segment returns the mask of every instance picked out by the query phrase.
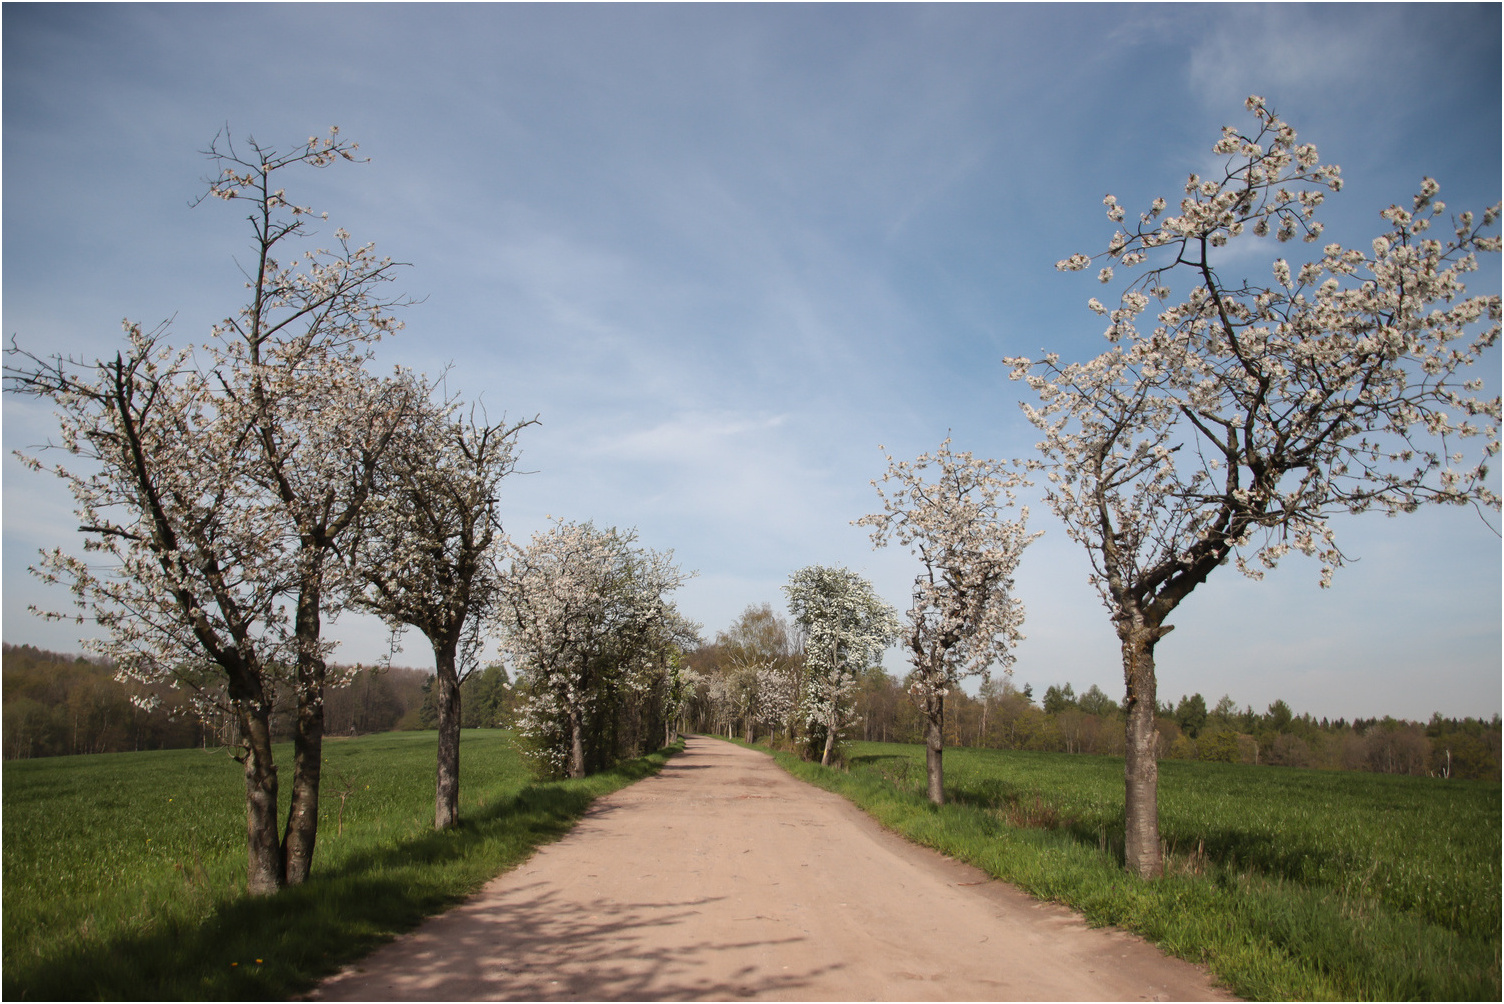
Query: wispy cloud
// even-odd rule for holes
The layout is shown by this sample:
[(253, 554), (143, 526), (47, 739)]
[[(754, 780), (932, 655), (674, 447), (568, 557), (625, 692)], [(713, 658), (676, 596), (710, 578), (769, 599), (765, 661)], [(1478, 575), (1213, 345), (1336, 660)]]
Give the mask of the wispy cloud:
[[(204, 169), (196, 153), (221, 125), (288, 143), (338, 123), (373, 159), (305, 176), (308, 199), (359, 238), (412, 265), (401, 286), (424, 300), (380, 358), (449, 374), (450, 387), (498, 412), (543, 418), (521, 436), (524, 469), (503, 491), (508, 531), (524, 538), (552, 515), (631, 527), (702, 574), (681, 592), (683, 608), (713, 634), (750, 603), (775, 602), (790, 571), (816, 561), (861, 568), (901, 608), (914, 568), (903, 552), (875, 552), (852, 521), (874, 506), (880, 441), (911, 457), (953, 431), (958, 445), (984, 453), (1025, 453), (1037, 437), (1020, 419), (1000, 356), (1043, 349), (1082, 359), (1101, 350), (1101, 322), (1082, 307), (1102, 287), (1051, 270), (1055, 259), (1107, 244), (1100, 197), (1110, 189), (1130, 208), (1176, 192), (1250, 92), (1264, 93), (1299, 130), (1348, 167), (1350, 193), (1330, 205), (1336, 239), (1368, 238), (1374, 212), (1425, 173), (1437, 174), (1455, 207), (1498, 198), (1499, 94), (1475, 81), (1499, 79), (1498, 8), (1455, 5), (795, 5), (107, 6), (10, 5), (4, 18), (6, 326), (27, 345), (97, 356), (117, 346), (121, 315), (152, 322), (178, 312), (177, 337), (198, 339), (244, 295), (232, 259), (245, 248), (242, 220), (221, 205), (187, 209)], [(1041, 506), (1033, 522), (1051, 533), (1023, 562), (1029, 621), (1021, 678), (1116, 688), (1112, 634), (1073, 547)], [(1317, 619), (1300, 620), (1279, 650), (1210, 643), (1247, 623), (1285, 624), (1287, 589), (1277, 586), (1195, 596), (1159, 655), (1173, 684), (1258, 702), (1254, 680), (1304, 646), (1340, 661)], [(66, 498), (6, 462), (5, 637), (67, 647), (23, 615), (36, 537), (67, 537)], [(1398, 553), (1355, 573), (1398, 584), (1443, 552), (1498, 578), (1499, 556), (1447, 513), (1441, 551), (1389, 523)], [(1471, 714), (1498, 708), (1498, 648), (1457, 643), (1444, 710)], [(1499, 620), (1462, 601), (1440, 603), (1413, 632), (1472, 639)], [(1365, 624), (1361, 600), (1342, 592), (1307, 601), (1332, 623)], [(1354, 713), (1316, 686), (1277, 695), (1321, 713)], [(1281, 248), (1269, 242), (1225, 263), (1260, 279)], [(1374, 695), (1397, 713), (1428, 714), (1411, 691), (1388, 681)], [(380, 635), (343, 618), (350, 656), (379, 655)], [(1353, 643), (1347, 680), (1399, 661)], [(36, 438), (6, 398), (5, 446)]]

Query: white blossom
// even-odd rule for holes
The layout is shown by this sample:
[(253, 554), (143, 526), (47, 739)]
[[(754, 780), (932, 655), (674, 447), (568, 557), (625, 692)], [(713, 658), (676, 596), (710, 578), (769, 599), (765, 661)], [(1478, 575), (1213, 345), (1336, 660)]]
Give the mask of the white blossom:
[[(975, 458), (968, 452), (952, 452), (948, 437), (936, 452), (906, 463), (888, 456), (888, 470), (881, 482), (874, 482), (885, 511), (863, 517), (855, 523), (871, 527), (874, 547), (897, 541), (919, 557), (922, 567), (915, 579), (905, 638), (912, 666), (910, 689), (927, 720), (927, 741), (938, 756), (942, 733), (944, 696), (964, 678), (987, 674), (994, 665), (1007, 672), (1014, 659), (1013, 650), (1022, 637), (1023, 606), (1013, 594), (1013, 576), (1025, 546), (1039, 535), (1026, 533), (1027, 508), (1020, 509), (1017, 521), (1003, 518), (1015, 503), (1014, 490), (1026, 482), (1021, 474), (998, 462)], [(932, 773), (930, 797), (941, 801), (944, 783)]]
[(874, 663), (897, 636), (899, 625), (894, 609), (875, 595), (870, 583), (847, 568), (814, 565), (797, 570), (784, 588), (794, 620), (806, 630), (805, 651), (806, 687), (803, 706), (808, 723), (825, 729), (825, 749), (822, 761), (827, 763), (838, 733), (847, 723), (851, 701), (860, 673)]
[(667, 596), (688, 578), (672, 563), (672, 554), (634, 547), (635, 533), (556, 520), (550, 529), (536, 533), (527, 548), (511, 545), (511, 562), (501, 581), (502, 617), (495, 630), (527, 689), (521, 728), (540, 741), (556, 767), (582, 777), (586, 767), (585, 726), (604, 683), (632, 686), (648, 683), (630, 678), (639, 669), (663, 670), (672, 659), (673, 646), (694, 636), (695, 626), (681, 618)]
[[(90, 562), (58, 549), (45, 553), (35, 570), (43, 580), (69, 586), (79, 620), (92, 619), (107, 635), (87, 646), (112, 659), (123, 677), (187, 688), (204, 715), (228, 715), (239, 725), (239, 757), (245, 762), (252, 892), (261, 893), (307, 878), (316, 834), (323, 695), (332, 645), (321, 636), (322, 618), (341, 607), (339, 552), (371, 490), (376, 465), (410, 405), (408, 396), (365, 371), (371, 343), (400, 326), (390, 311), (407, 300), (380, 295), (395, 266), (366, 247), (293, 254), (294, 266), (278, 262), (278, 251), (308, 237), (301, 217), (311, 211), (290, 203), (275, 181), (287, 167), (324, 165), (356, 148), (332, 135), (282, 154), (252, 142), (244, 154), (221, 132), (207, 152), (218, 168), (202, 197), (246, 202), (256, 263), (245, 276), (249, 302), (214, 328), (210, 342), (196, 350), (168, 346), (165, 326), (150, 332), (126, 321), (126, 345), (110, 360), (43, 359), (12, 348), (11, 389), (50, 398), (58, 408), (60, 448), (78, 462), (50, 466), (73, 494)], [(277, 839), (277, 777), (268, 728), (272, 704), (285, 692), (296, 702), (295, 762), (285, 838)]]
[[(1410, 212), (1394, 204), (1379, 214), (1387, 228), (1364, 249), (1330, 244), (1296, 270), (1282, 257), (1267, 288), (1224, 280), (1208, 247), (1273, 231), (1278, 240), (1318, 241), (1323, 229), (1314, 216), (1326, 193), (1340, 191), (1341, 175), (1254, 96), (1247, 101), (1259, 127), (1251, 137), (1229, 128), (1214, 149), (1229, 159), (1220, 177), (1189, 176), (1178, 215), (1155, 222), (1150, 213), (1125, 241), (1115, 234), (1101, 258), (1143, 254), (1149, 268), (1123, 292), (1108, 333), (1113, 346), (1087, 363), (1009, 358), (1013, 378), (1026, 381), (1039, 399), (1022, 410), (1040, 432), (1048, 502), (1071, 536), (1087, 548), (1096, 584), (1122, 639), (1130, 724), (1129, 765), (1153, 791), (1152, 755), (1134, 748), (1135, 712), (1152, 728), (1154, 643), (1171, 628), (1165, 619), (1187, 594), (1226, 560), (1256, 579), (1294, 548), (1319, 559), (1323, 586), (1345, 561), (1327, 521), (1335, 512), (1410, 512), (1422, 503), (1466, 504), (1497, 511), (1501, 500), (1486, 482), (1487, 465), (1499, 447), (1500, 399), (1476, 396), (1480, 385), (1464, 372), (1498, 342), (1500, 297), (1467, 294), (1463, 279), (1499, 238), (1485, 233), (1500, 209), (1459, 217), (1446, 241), (1429, 237), (1420, 210), (1433, 205), (1440, 186), (1426, 178)], [(1157, 831), (1134, 830), (1134, 789), (1130, 788), (1130, 866), (1152, 875), (1159, 867)], [(1148, 292), (1170, 287), (1176, 274), (1188, 281), (1183, 299), (1140, 327)]]

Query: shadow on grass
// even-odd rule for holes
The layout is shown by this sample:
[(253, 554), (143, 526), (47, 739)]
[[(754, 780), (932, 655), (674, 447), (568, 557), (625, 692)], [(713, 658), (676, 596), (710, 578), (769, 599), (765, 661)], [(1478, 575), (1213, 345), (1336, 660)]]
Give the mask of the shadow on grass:
[[(1326, 884), (1322, 870), (1341, 872), (1347, 863), (1331, 861), (1331, 850), (1293, 837), (1288, 833), (1275, 834), (1236, 827), (1205, 827), (1188, 840), (1166, 835), (1167, 864), (1171, 870), (1196, 875), (1213, 870), (1236, 874), (1241, 872), (1314, 886)], [(1061, 809), (1036, 792), (1002, 778), (984, 777), (946, 786), (947, 802), (990, 813), (1010, 827), (1054, 832), (1076, 843), (1106, 853), (1121, 867), (1125, 860), (1125, 822), (1120, 812), (1108, 819), (1099, 814), (1080, 814)], [(851, 769), (878, 776), (901, 792), (923, 797), (925, 780), (924, 764), (902, 754), (854, 756)]]
[[(1298, 839), (1282, 843), (1269, 835), (1230, 828), (1207, 829), (1190, 850), (1175, 848), (1166, 877), (1145, 882), (1122, 872), (1120, 818), (1114, 830), (1100, 812), (1047, 824), (1048, 811), (1036, 811), (1035, 826), (1009, 825), (1007, 808), (1031, 812), (1038, 795), (1001, 780), (947, 788), (948, 804), (938, 808), (924, 799), (924, 763), (900, 754), (855, 757), (851, 773), (831, 771), (784, 756), (778, 760), (791, 774), (844, 796), (899, 834), (972, 864), (1033, 894), (1077, 908), (1094, 924), (1112, 924), (1139, 933), (1173, 954), (1208, 965), (1238, 993), (1252, 999), (1498, 1000), (1498, 928), (1478, 933), (1326, 886), (1290, 880), (1302, 855), (1317, 856)], [(1206, 867), (1184, 867), (1197, 854)]]
[(238, 898), (223, 904), (200, 923), (162, 923), (147, 933), (84, 946), (4, 974), (3, 991), (6, 1000), (173, 999), (280, 999), (309, 990), (321, 979), (432, 915), (465, 899), (495, 874), (526, 859), (535, 848), (567, 834), (596, 798), (656, 773), (678, 748), (670, 748), (581, 780), (537, 783), (464, 818), (459, 826), (443, 832), (432, 832), (352, 855), (303, 884), (264, 898)]

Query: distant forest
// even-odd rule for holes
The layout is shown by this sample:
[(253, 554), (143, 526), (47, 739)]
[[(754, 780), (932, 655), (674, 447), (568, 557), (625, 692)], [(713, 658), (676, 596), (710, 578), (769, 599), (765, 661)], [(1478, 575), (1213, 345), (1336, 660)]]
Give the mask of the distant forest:
[[(112, 666), (82, 657), (8, 644), (3, 645), (3, 758), (14, 759), (60, 755), (213, 746), (232, 741), (227, 722), (200, 719), (181, 691), (117, 681)], [(328, 689), (325, 700), (325, 734), (346, 735), (436, 727), (437, 715), (431, 690), (432, 671), (392, 667), (357, 671), (346, 686)], [(472, 674), (462, 687), (463, 727), (497, 727), (510, 721), (510, 692), (504, 668), (493, 666)], [(291, 739), (294, 705), (289, 698), (273, 717), (274, 739)], [(151, 696), (160, 699), (157, 707), (146, 711), (133, 699)]]
[[(1199, 693), (1159, 706), (1156, 725), (1159, 758), (1500, 780), (1501, 717), (1448, 719), (1436, 714), (1426, 723), (1394, 719), (1316, 719), (1308, 714), (1297, 715), (1280, 699), (1261, 714), (1224, 696), (1210, 707)], [(1095, 684), (1079, 695), (1069, 683), (1050, 687), (1040, 696), (1027, 683), (1019, 690), (1007, 679), (993, 678), (974, 697), (956, 689), (945, 698), (945, 745), (1123, 756), (1125, 728), (1121, 707)], [(846, 730), (847, 738), (922, 744), (924, 721), (902, 681), (875, 667), (862, 677), (854, 703), (859, 721)], [(690, 729), (749, 737), (749, 720), (738, 701), (715, 701), (716, 687), (703, 687), (688, 709)], [(737, 675), (735, 660), (722, 645), (711, 644), (688, 654), (688, 661), (704, 680)]]
[[(1448, 719), (1436, 714), (1426, 723), (1393, 719), (1318, 720), (1277, 701), (1261, 714), (1224, 696), (1210, 707), (1199, 693), (1160, 706), (1157, 727), (1161, 757), (1490, 780), (1501, 780), (1501, 717)], [(77, 656), (6, 644), (3, 648), (3, 755), (5, 759), (218, 745), (232, 740), (222, 723), (200, 720), (179, 690), (156, 688), (160, 704), (148, 712), (132, 700), (150, 689), (116, 680), (111, 666)], [(1124, 728), (1120, 706), (1096, 685), (1077, 695), (1070, 684), (1049, 687), (1042, 696), (1003, 680), (991, 680), (975, 697), (955, 691), (946, 700), (946, 745), (1113, 755), (1123, 754)], [(358, 670), (347, 686), (329, 689), (325, 700), (326, 732), (337, 735), (435, 728), (431, 671), (393, 667)], [(861, 721), (846, 730), (848, 739), (922, 743), (922, 719), (901, 682), (878, 668), (864, 675), (855, 706)], [(464, 728), (510, 726), (514, 696), (504, 667), (493, 665), (471, 674), (461, 688)], [(685, 725), (693, 730), (745, 735), (747, 721), (702, 694), (690, 701)], [(707, 645), (688, 653), (687, 661), (706, 679), (722, 671), (719, 646)], [(277, 738), (291, 738), (291, 701), (272, 719)]]

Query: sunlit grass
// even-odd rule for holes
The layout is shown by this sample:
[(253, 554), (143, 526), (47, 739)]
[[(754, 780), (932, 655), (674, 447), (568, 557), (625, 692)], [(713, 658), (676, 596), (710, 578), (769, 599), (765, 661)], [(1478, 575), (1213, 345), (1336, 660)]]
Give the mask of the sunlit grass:
[(1500, 932), (1500, 788), (1497, 784), (1187, 762), (1161, 763), (1161, 827), (1169, 853), (1167, 878), (1145, 883), (1122, 871), (1123, 762), (1120, 758), (960, 749), (946, 751), (948, 805), (938, 809), (923, 799), (924, 753), (922, 746), (854, 742), (849, 774), (779, 755), (790, 772), (844, 795), (898, 833), (974, 864), (1037, 895), (1071, 905), (1094, 923), (1113, 924), (1142, 934), (1178, 956), (1207, 965), (1237, 994), (1256, 999), (1498, 999)]
[[(477, 889), (490, 877), (527, 857), (536, 846), (564, 834), (594, 798), (657, 770), (666, 752), (581, 781), (535, 784), (506, 732), (473, 729), (462, 738), (462, 826), (433, 834), (434, 734), (405, 732), (328, 742), (314, 877), (307, 884), (265, 899), (246, 899), (244, 785), (239, 765), (222, 754), (185, 750), (7, 762), (4, 766), (4, 996), (8, 999), (168, 999), (285, 997)], [(281, 762), (290, 762), (290, 747), (276, 750)]]

